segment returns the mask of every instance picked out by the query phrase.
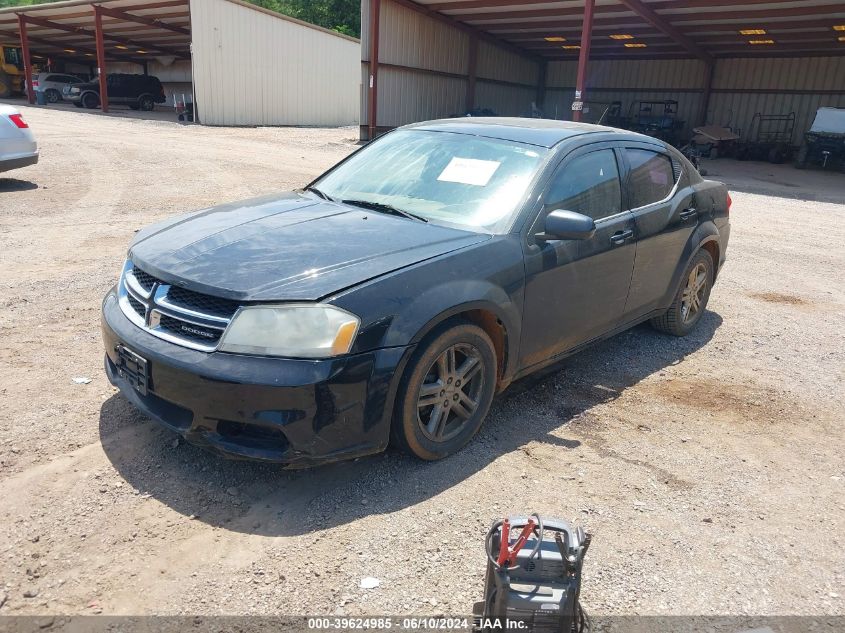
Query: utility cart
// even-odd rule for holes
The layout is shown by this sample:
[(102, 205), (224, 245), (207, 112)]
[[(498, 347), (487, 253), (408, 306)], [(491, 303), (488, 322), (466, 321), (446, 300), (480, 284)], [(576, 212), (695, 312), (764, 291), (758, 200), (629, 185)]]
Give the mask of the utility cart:
[(674, 100), (662, 100), (660, 101), (638, 101), (632, 102), (629, 108), (629, 112), (627, 129), (661, 139), (672, 145), (677, 146), (680, 141), (680, 134), (684, 127), (685, 122), (677, 120), (678, 102)]
[(822, 107), (818, 110), (810, 130), (806, 132), (802, 143), (797, 155), (795, 166), (800, 169), (804, 169), (809, 164), (817, 164), (825, 168), (835, 164), (845, 171), (845, 108)]
[(739, 144), (736, 150), (736, 158), (740, 160), (767, 160), (772, 163), (779, 164), (789, 159), (792, 152), (792, 141), (794, 133), (796, 116), (795, 112), (784, 114), (766, 114), (757, 112), (752, 119), (747, 138)]
[(624, 119), (622, 115), (622, 101), (605, 102), (599, 101), (583, 101), (582, 116), (582, 121), (588, 123), (604, 125), (612, 127), (623, 127)]

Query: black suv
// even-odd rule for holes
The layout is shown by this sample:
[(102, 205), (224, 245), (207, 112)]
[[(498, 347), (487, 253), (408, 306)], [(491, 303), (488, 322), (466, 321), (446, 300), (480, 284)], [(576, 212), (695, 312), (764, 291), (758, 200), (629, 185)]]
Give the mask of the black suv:
[[(109, 103), (127, 105), (134, 110), (153, 111), (156, 103), (166, 103), (166, 98), (163, 86), (157, 77), (148, 75), (128, 74), (109, 74), (107, 78), (107, 91)], [(99, 107), (100, 103), (100, 85), (98, 79), (90, 82), (66, 87), (63, 96), (76, 106), (91, 109)]]

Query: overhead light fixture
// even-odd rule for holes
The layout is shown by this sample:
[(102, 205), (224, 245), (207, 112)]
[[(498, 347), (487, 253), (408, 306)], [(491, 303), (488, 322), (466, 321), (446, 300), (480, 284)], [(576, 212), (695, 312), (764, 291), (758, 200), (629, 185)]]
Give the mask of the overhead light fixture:
[(94, 54), (92, 53), (86, 53), (85, 55), (88, 57), (94, 57)]
[(610, 38), (616, 40), (627, 40), (634, 39), (634, 36), (629, 34), (613, 34), (609, 35)]
[(565, 37), (557, 36), (548, 36), (550, 37), (545, 37), (544, 39), (549, 42), (565, 42), (566, 38)]
[(147, 54), (147, 51), (145, 50), (138, 50), (137, 53), (142, 54)]
[(764, 35), (768, 32), (764, 29), (744, 29), (739, 31), (739, 34), (746, 36), (755, 35)]
[(841, 42), (845, 42), (845, 36), (840, 36), (836, 39)]
[(647, 44), (643, 43), (626, 43), (623, 45), (627, 48), (643, 48), (647, 47)]
[(841, 24), (843, 25), (835, 25), (831, 28), (836, 31), (845, 31), (845, 24)]
[(568, 50), (576, 50), (581, 48), (580, 45), (565, 45), (561, 48)]
[(117, 49), (124, 50), (128, 50), (128, 47), (123, 45), (116, 45), (115, 48)]
[(77, 51), (74, 49), (66, 48), (68, 49), (64, 49), (65, 52), (70, 53), (74, 53)]
[(748, 44), (753, 45), (771, 45), (775, 43), (774, 40), (770, 39), (760, 39), (756, 40), (749, 40)]

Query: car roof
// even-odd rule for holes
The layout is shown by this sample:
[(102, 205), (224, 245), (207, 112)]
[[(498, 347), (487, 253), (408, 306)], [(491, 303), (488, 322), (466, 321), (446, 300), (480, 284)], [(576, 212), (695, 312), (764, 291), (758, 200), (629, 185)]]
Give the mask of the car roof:
[(563, 141), (578, 136), (601, 133), (616, 136), (620, 139), (643, 140), (653, 143), (660, 144), (655, 138), (607, 126), (545, 119), (509, 117), (463, 117), (428, 121), (405, 126), (401, 129), (410, 129), (467, 134), (523, 143), (550, 148)]

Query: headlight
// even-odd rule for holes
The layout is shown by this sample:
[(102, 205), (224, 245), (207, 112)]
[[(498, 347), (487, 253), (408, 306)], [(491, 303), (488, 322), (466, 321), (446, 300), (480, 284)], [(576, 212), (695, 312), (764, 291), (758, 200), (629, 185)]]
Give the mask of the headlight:
[(76, 87), (72, 87), (70, 90), (70, 93), (75, 94), (77, 94), (81, 92), (81, 90), (80, 89)]
[(306, 358), (325, 358), (348, 353), (352, 347), (360, 325), (360, 319), (356, 316), (333, 306), (321, 304), (288, 304), (290, 305), (248, 307), (242, 308), (236, 315), (224, 334), (219, 347), (220, 351), (249, 354)]

